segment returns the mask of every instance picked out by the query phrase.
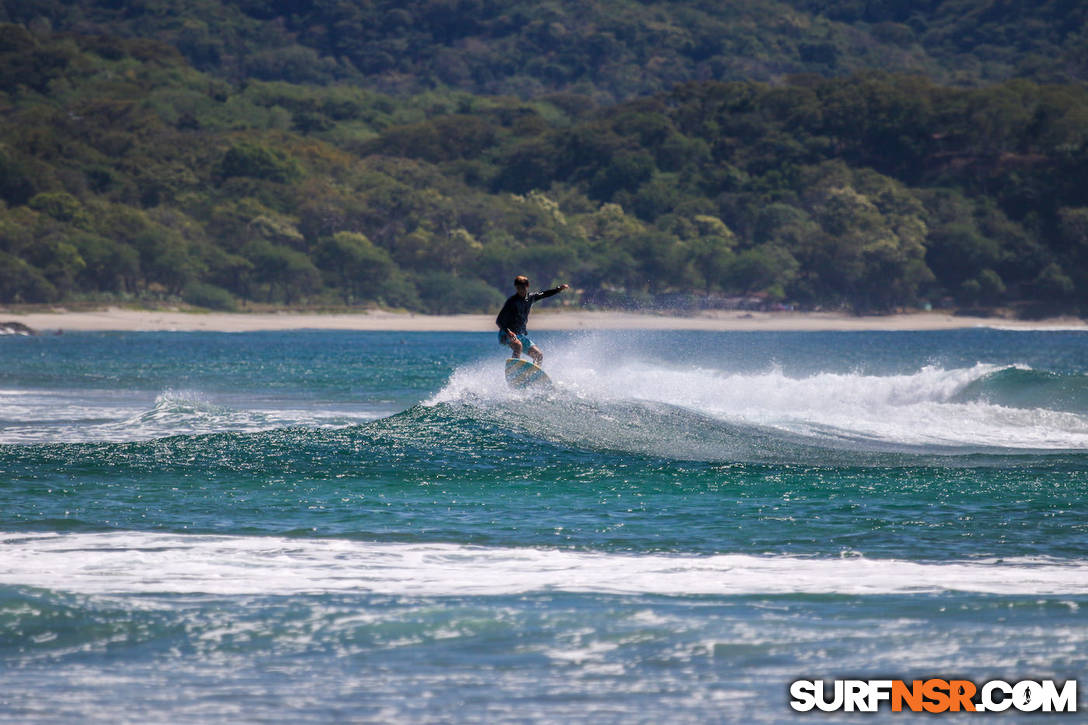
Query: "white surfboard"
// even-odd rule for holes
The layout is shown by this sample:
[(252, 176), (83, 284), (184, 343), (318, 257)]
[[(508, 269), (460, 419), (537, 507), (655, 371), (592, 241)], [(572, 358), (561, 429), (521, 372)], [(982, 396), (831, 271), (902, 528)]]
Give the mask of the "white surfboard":
[(551, 387), (552, 381), (540, 367), (529, 361), (515, 358), (508, 358), (505, 364), (505, 375), (508, 385), (513, 388), (525, 388), (530, 387), (546, 388)]

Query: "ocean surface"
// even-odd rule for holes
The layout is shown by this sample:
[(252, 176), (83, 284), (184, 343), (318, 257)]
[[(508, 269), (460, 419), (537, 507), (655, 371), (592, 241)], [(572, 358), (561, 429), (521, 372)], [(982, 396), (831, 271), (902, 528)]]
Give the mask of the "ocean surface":
[[(507, 390), (494, 333), (89, 333), (0, 338), (0, 723), (614, 722), (623, 723), (781, 722), (792, 719), (787, 688), (793, 679), (958, 677), (974, 680), (1079, 679), (1083, 712), (1088, 668), (1088, 333), (980, 330), (879, 333), (538, 332), (555, 389), (538, 394)], [(859, 721), (861, 714), (799, 718)]]

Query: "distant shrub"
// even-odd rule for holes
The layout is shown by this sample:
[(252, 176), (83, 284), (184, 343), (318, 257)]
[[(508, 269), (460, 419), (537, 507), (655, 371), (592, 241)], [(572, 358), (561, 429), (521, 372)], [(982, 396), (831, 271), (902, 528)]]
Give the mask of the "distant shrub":
[(35, 194), (35, 184), (30, 173), (25, 165), (1, 152), (0, 153), (0, 198), (10, 204), (15, 205), (25, 204)]
[(56, 288), (45, 277), (39, 269), (17, 257), (0, 251), (0, 303), (36, 303), (53, 301), (59, 296)]
[(223, 311), (232, 311), (236, 309), (234, 297), (225, 289), (206, 283), (193, 281), (187, 284), (182, 290), (182, 298), (185, 302), (194, 306)]
[(254, 144), (239, 144), (228, 150), (218, 166), (218, 175), (224, 179), (235, 177), (248, 177), (284, 183), (293, 181), (301, 177), (301, 171), (296, 161), (281, 151)]
[(59, 221), (65, 222), (78, 223), (86, 221), (82, 206), (76, 198), (65, 192), (44, 192), (36, 195), (27, 202), (31, 208), (46, 214)]

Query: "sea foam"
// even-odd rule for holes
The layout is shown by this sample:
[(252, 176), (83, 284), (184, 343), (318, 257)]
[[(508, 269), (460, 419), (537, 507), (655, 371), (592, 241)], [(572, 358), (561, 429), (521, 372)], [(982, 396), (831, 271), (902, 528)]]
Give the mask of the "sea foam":
[(142, 391), (66, 390), (0, 391), (0, 443), (28, 444), (62, 442), (132, 442), (172, 436), (227, 432), (252, 433), (294, 426), (318, 428), (342, 427), (380, 418), (382, 413), (347, 408), (328, 410), (317, 407), (278, 404), (274, 401), (238, 401), (234, 395), (225, 404), (200, 391), (167, 389), (153, 396)]
[(282, 595), (308, 593), (361, 592), (406, 596), (479, 596), (558, 592), (678, 596), (709, 595), (727, 596), (805, 594), (867, 595), (932, 593), (947, 591), (1031, 596), (1088, 595), (1088, 559), (1019, 558), (930, 562), (848, 556), (833, 558), (723, 554), (709, 556), (617, 553), (541, 548), (490, 547), (440, 543), (393, 543), (350, 540), (125, 532), (58, 534), (0, 534), (6, 554), (0, 568), (0, 584), (88, 594), (147, 594)]
[[(819, 372), (806, 375), (788, 374), (775, 366), (756, 372), (649, 362), (629, 356), (616, 360), (594, 346), (573, 344), (562, 350), (546, 368), (556, 383), (555, 393), (542, 396), (551, 403), (564, 397), (581, 402), (577, 415), (585, 415), (584, 403), (594, 404), (605, 421), (616, 404), (638, 402), (679, 408), (725, 423), (775, 431), (819, 446), (919, 450), (1088, 450), (1088, 411), (1059, 409), (1044, 406), (1014, 407), (983, 397), (964, 399), (962, 394), (976, 384), (1009, 369), (1028, 370), (1027, 366), (981, 363), (953, 369), (931, 364), (910, 372), (882, 375), (857, 372)], [(511, 391), (494, 381), (501, 380), (501, 360), (464, 365), (456, 370), (445, 387), (425, 404), (459, 402), (492, 407), (517, 403), (534, 393)]]

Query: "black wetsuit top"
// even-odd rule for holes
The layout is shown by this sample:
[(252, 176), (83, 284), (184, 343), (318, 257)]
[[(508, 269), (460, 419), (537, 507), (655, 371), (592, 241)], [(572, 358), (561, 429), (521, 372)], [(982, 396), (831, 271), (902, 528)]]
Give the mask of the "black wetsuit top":
[(524, 299), (515, 293), (507, 299), (495, 322), (501, 330), (511, 329), (515, 334), (523, 335), (527, 333), (527, 322), (531, 306), (535, 301), (552, 296), (560, 292), (562, 288), (556, 288), (529, 294)]

